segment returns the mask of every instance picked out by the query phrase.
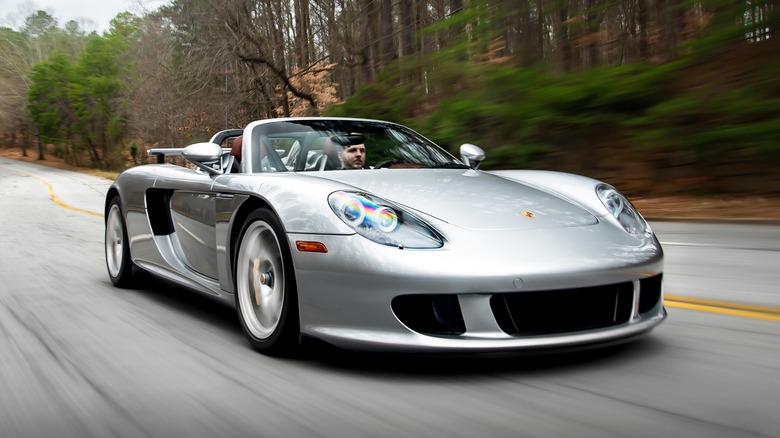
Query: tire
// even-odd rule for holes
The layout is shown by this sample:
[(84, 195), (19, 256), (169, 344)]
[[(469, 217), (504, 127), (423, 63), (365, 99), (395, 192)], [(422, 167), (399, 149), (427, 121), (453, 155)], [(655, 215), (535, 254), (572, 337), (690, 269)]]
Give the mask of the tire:
[(262, 353), (276, 355), (287, 355), (298, 349), (300, 332), (295, 279), (290, 252), (280, 222), (270, 210), (262, 208), (252, 213), (247, 219), (240, 234), (234, 271), (236, 283), (236, 305), (238, 316), (245, 334), (253, 347)]
[(105, 225), (105, 252), (106, 264), (109, 276), (114, 285), (122, 288), (131, 286), (133, 282), (133, 265), (130, 254), (129, 241), (127, 235), (127, 230), (119, 196), (115, 196), (111, 201), (107, 211)]

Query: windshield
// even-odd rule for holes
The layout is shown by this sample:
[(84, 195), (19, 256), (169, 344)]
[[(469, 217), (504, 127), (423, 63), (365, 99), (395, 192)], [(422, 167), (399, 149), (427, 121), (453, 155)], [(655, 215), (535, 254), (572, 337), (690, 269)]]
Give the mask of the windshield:
[(244, 159), (252, 160), (244, 169), (251, 172), (309, 171), (353, 169), (409, 168), (463, 166), (460, 162), (444, 150), (410, 129), (397, 124), (375, 121), (322, 118), (278, 121), (258, 124), (252, 130), (249, 154), (244, 150)]

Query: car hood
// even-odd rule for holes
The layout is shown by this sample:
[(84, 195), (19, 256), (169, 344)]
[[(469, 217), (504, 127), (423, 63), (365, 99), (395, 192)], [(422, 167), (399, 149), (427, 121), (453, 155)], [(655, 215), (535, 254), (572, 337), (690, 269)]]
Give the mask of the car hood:
[(381, 169), (377, 170), (359, 170), (329, 171), (323, 177), (332, 181), (343, 183), (459, 227), (480, 230), (552, 228), (591, 225), (598, 222), (595, 216), (580, 206), (552, 194), (524, 184), (487, 173), (463, 169)]

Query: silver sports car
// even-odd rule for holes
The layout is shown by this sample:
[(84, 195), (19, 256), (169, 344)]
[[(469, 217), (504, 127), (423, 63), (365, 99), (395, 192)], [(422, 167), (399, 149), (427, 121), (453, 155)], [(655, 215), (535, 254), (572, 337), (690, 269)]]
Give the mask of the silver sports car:
[(290, 118), (255, 121), (243, 129), (220, 131), (210, 141), (176, 149), (156, 149), (149, 151), (159, 162), (130, 168), (119, 176), (107, 193), (105, 243), (107, 269), (113, 284), (122, 287), (132, 283), (134, 266), (168, 281), (221, 299), (234, 306), (247, 337), (255, 348), (268, 354), (293, 351), (303, 337), (312, 337), (341, 348), (380, 351), (417, 352), (495, 352), (603, 345), (626, 341), (648, 332), (666, 318), (662, 293), (663, 251), (652, 230), (630, 202), (612, 186), (586, 177), (557, 172), (524, 170), (478, 171), (485, 152), (470, 143), (460, 146), (460, 160), (409, 128), (385, 121), (342, 118)]

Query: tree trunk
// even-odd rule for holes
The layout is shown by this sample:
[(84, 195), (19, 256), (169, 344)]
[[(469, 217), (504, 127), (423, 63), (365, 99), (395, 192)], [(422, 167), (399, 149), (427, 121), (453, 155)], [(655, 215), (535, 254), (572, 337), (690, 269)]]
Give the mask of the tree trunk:
[(570, 38), (570, 28), (568, 10), (568, 0), (560, 0), (558, 4), (558, 9), (557, 13), (558, 17), (558, 21), (557, 44), (559, 48), (560, 58), (560, 66), (563, 71), (570, 71), (572, 68), (572, 50)]
[(36, 147), (38, 151), (38, 160), (45, 160), (44, 151), (44, 147), (41, 143), (40, 141), (40, 137), (37, 127), (34, 131), (34, 142)]
[(521, 34), (518, 39), (518, 45), (517, 49), (521, 65), (526, 66), (534, 64), (538, 59), (538, 47), (536, 42), (538, 37), (535, 32), (537, 28), (534, 24), (532, 16), (532, 10), (533, 6), (531, 0), (521, 0), (516, 2), (520, 12), (520, 24)]
[(379, 42), (379, 50), (381, 61), (381, 68), (390, 63), (395, 57), (395, 39), (393, 29), (392, 4), (392, 0), (380, 0), (378, 13), (379, 27), (380, 31), (378, 36)]
[(296, 56), (296, 62), (299, 67), (309, 66), (311, 60), (309, 44), (310, 40), (309, 20), (310, 22), (309, 11), (309, 0), (295, 0), (294, 5), (295, 14), (294, 18), (295, 22)]
[(22, 150), (22, 155), (23, 157), (27, 157), (27, 150), (29, 139), (29, 130), (25, 129), (23, 133)]
[(379, 10), (377, 1), (364, 2), (364, 17), (363, 21), (364, 25), (362, 31), (365, 36), (365, 41), (363, 49), (366, 59), (365, 65), (367, 76), (370, 80), (374, 78), (379, 68), (379, 53), (381, 53), (378, 46), (378, 37)]
[(415, 4), (414, 0), (398, 0), (399, 9), (400, 41), (400, 45), (399, 56), (404, 56), (409, 55), (415, 52), (414, 45), (414, 38), (415, 26), (414, 22)]
[(648, 9), (647, 0), (637, 0), (637, 14), (638, 42), (639, 59), (646, 60), (650, 57), (649, 51), (648, 32)]

